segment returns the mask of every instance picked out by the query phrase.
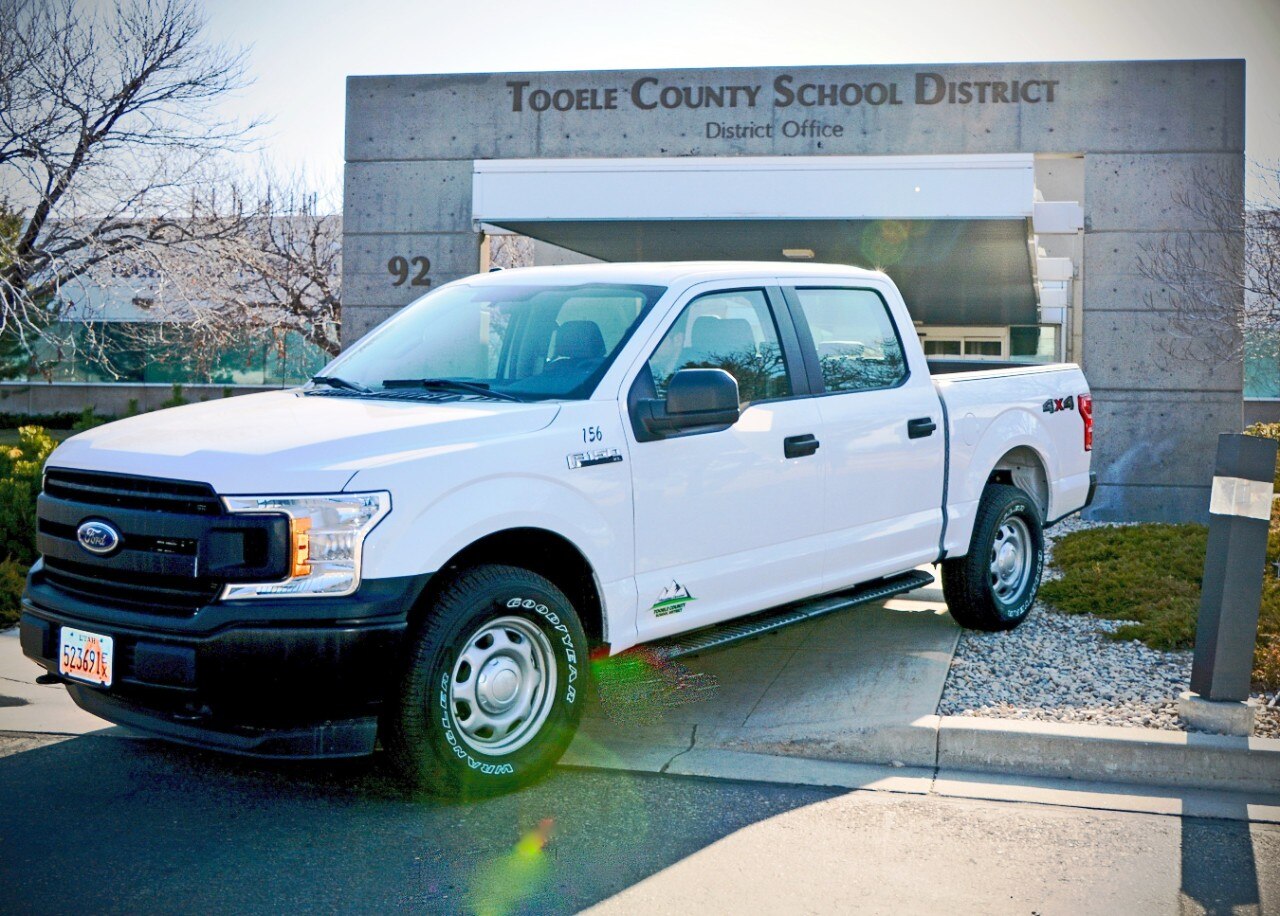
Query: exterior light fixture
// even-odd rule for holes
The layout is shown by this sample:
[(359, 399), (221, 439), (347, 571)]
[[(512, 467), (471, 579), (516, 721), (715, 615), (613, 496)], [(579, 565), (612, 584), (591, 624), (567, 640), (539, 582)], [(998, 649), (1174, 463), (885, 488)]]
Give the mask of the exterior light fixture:
[(784, 257), (791, 259), (811, 259), (815, 257), (815, 253), (813, 249), (803, 248), (790, 248), (781, 250)]

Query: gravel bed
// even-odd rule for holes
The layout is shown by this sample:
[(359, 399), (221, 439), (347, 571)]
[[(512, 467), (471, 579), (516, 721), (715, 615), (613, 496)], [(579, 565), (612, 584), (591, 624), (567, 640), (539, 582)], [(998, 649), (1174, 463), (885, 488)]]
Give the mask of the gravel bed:
[[(1011, 633), (962, 632), (939, 705), (939, 715), (1024, 719), (1180, 730), (1188, 728), (1177, 712), (1177, 696), (1189, 687), (1192, 652), (1154, 650), (1135, 640), (1119, 642), (1106, 637), (1123, 622), (1060, 614), (1037, 602), (1027, 620)], [(1050, 556), (1055, 539), (1071, 532), (1109, 524), (1084, 520), (1077, 516), (1060, 522), (1046, 533), (1046, 551)], [(1259, 711), (1255, 735), (1280, 738), (1280, 709), (1273, 707)], [(1045, 579), (1057, 577), (1046, 566)]]

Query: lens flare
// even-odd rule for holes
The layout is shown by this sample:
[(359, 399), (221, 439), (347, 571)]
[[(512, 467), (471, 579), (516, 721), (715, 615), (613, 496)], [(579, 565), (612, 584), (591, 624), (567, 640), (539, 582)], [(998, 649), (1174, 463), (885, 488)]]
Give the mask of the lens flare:
[(610, 657), (592, 657), (592, 674), (604, 713), (611, 721), (630, 724), (655, 724), (661, 720), (665, 710), (708, 699), (720, 685), (713, 675), (694, 671), (683, 664), (666, 658), (656, 651), (641, 647)]
[(545, 850), (550, 841), (554, 818), (543, 818), (534, 829), (523, 834), (510, 852), (492, 862), (483, 864), (476, 870), (466, 897), (467, 909), (479, 916), (504, 916), (517, 910), (523, 901), (539, 892), (548, 880), (550, 869)]

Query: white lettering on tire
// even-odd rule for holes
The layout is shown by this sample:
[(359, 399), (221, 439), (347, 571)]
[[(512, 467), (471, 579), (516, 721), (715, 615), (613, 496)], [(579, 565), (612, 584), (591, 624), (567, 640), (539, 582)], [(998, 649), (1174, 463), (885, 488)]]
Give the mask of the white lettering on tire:
[(448, 706), (450, 676), (447, 672), (442, 675), (439, 703), (443, 711), (441, 721), (445, 738), (456, 757), (464, 761), (470, 769), (476, 770), (485, 775), (510, 775), (515, 773), (515, 769), (511, 763), (493, 764), (484, 763), (471, 756), (461, 745), (454, 733)]

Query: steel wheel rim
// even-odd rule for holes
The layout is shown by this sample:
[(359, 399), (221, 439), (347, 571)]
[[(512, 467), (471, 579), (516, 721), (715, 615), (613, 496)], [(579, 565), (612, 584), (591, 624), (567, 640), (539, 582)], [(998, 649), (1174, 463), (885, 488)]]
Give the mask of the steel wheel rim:
[(997, 530), (992, 543), (989, 571), (992, 591), (997, 600), (1006, 605), (1014, 604), (1030, 579), (1033, 551), (1030, 531), (1024, 520), (1015, 515), (1004, 520)]
[(507, 616), (487, 622), (466, 639), (454, 665), (449, 690), (449, 705), (453, 720), (464, 742), (475, 750), (490, 756), (503, 756), (519, 750), (535, 737), (550, 714), (557, 683), (556, 662), (550, 640), (536, 624), (526, 618)]

